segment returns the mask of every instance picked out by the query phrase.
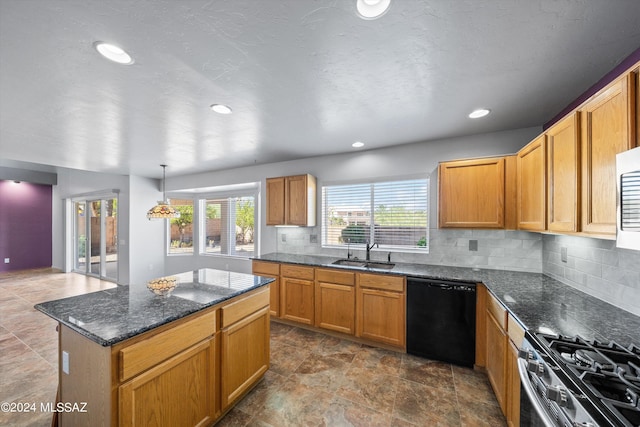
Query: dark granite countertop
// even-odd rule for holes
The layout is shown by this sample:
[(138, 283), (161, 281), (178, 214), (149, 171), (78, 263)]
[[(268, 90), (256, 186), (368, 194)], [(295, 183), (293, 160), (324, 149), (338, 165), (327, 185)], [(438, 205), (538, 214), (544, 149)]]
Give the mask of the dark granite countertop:
[(543, 274), (498, 270), (465, 268), (423, 264), (397, 263), (392, 270), (372, 269), (331, 265), (338, 257), (276, 253), (269, 253), (254, 259), (277, 262), (352, 269), (358, 271), (369, 271), (381, 274), (391, 274), (479, 283), (484, 283), (489, 291), (501, 301), (526, 329), (572, 336), (579, 335), (586, 339), (605, 341), (613, 340), (624, 346), (634, 343), (640, 346), (640, 317), (575, 289)]
[(270, 278), (210, 269), (203, 269), (174, 275), (178, 279), (178, 284), (169, 297), (155, 295), (144, 286), (133, 287), (123, 286), (62, 299), (36, 304), (35, 308), (102, 346), (110, 346), (124, 340), (217, 304), (244, 293), (268, 284), (274, 280)]

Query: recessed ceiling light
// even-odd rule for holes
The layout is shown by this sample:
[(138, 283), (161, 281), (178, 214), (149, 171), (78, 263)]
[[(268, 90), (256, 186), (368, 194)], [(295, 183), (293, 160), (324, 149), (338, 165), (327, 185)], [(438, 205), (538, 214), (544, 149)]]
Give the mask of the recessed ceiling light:
[(232, 109), (228, 106), (221, 104), (213, 104), (209, 107), (215, 112), (221, 114), (230, 114), (232, 113)]
[(488, 109), (477, 109), (468, 115), (468, 117), (473, 119), (487, 116), (490, 112), (490, 110)]
[(95, 49), (104, 57), (112, 61), (122, 64), (129, 65), (134, 63), (134, 62), (131, 56), (121, 48), (112, 44), (101, 42), (95, 42), (94, 45)]
[(356, 5), (357, 10), (361, 18), (369, 20), (375, 19), (381, 17), (388, 9), (390, 5), (390, 0), (357, 0)]
[(352, 147), (356, 148), (360, 148), (364, 146), (365, 144), (363, 142), (357, 141), (352, 144)]

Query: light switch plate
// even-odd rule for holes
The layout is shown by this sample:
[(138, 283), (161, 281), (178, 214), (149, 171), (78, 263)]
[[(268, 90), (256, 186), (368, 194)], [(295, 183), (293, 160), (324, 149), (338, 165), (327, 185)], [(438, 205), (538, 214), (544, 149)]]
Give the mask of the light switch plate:
[(567, 258), (568, 256), (567, 251), (567, 247), (561, 247), (561, 261), (565, 263), (567, 263)]
[(478, 240), (469, 240), (469, 251), (478, 251)]
[(4, 263), (6, 264), (10, 263), (10, 258), (4, 258)]

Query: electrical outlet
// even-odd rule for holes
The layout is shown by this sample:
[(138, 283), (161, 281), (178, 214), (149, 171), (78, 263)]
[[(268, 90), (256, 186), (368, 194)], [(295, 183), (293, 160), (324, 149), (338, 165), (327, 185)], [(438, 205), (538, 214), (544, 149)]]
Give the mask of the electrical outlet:
[(476, 240), (469, 240), (469, 251), (478, 251), (478, 241)]
[(561, 247), (561, 261), (565, 263), (567, 263), (567, 256), (568, 258), (567, 251), (567, 247)]
[(10, 263), (10, 258), (4, 258), (4, 263), (6, 264)]
[(63, 351), (62, 354), (62, 369), (65, 374), (69, 374), (69, 353), (65, 351)]
[(286, 234), (281, 234), (281, 242), (285, 242), (287, 241), (286, 238)]
[(317, 234), (311, 234), (309, 235), (310, 241), (310, 243), (317, 243), (318, 239), (317, 240), (318, 236)]

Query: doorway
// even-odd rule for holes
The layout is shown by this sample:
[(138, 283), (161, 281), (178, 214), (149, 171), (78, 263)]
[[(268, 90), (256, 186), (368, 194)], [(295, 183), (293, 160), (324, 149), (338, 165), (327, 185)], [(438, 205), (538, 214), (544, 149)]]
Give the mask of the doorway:
[(74, 271), (106, 280), (117, 282), (118, 276), (118, 231), (117, 212), (118, 200), (116, 196), (86, 199), (73, 199), (74, 214)]

